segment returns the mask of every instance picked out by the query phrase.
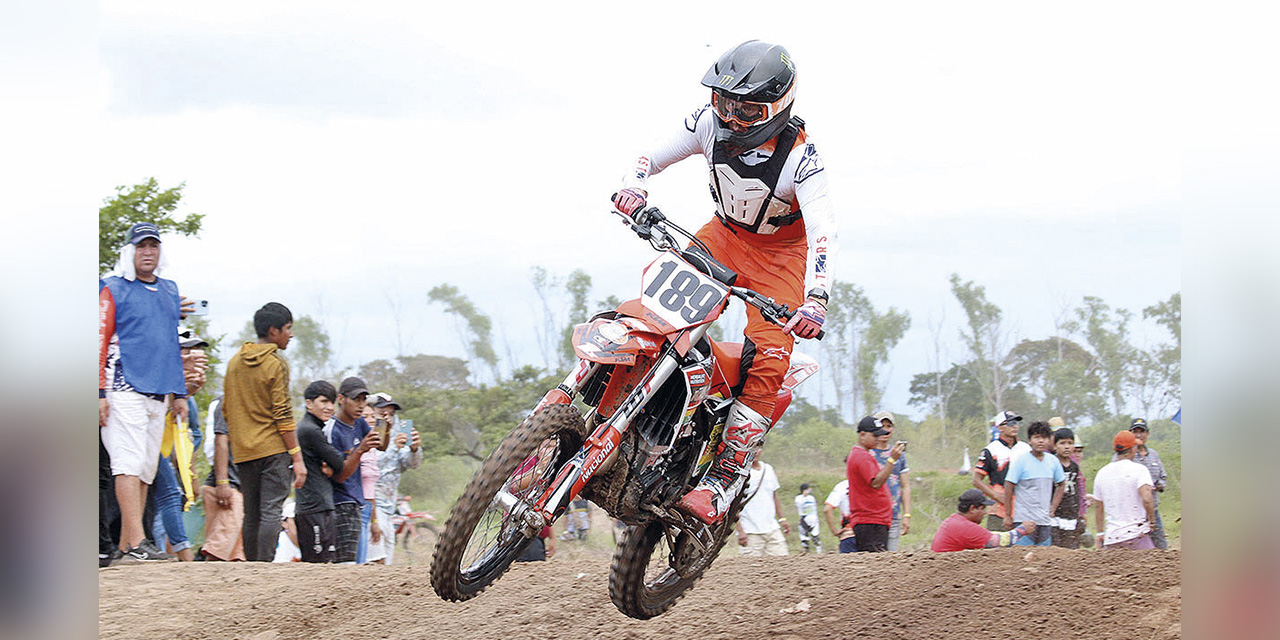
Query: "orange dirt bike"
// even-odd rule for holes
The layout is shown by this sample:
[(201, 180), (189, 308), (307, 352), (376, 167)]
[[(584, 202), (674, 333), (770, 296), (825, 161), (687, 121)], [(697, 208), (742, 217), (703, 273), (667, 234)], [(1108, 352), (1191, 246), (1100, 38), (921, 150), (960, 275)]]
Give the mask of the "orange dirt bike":
[[(724, 520), (711, 527), (673, 507), (709, 470), (731, 404), (741, 389), (744, 372), (741, 343), (714, 342), (706, 333), (734, 297), (760, 310), (765, 318), (782, 325), (794, 312), (754, 291), (733, 286), (737, 275), (712, 258), (705, 245), (651, 207), (627, 219), (632, 229), (662, 254), (643, 271), (641, 296), (575, 327), (572, 340), (579, 363), (487, 457), (452, 510), (435, 551), (430, 572), (433, 589), (443, 600), (470, 600), (498, 579), (538, 534), (566, 512), (572, 500), (582, 495), (628, 526), (612, 560), (609, 587), (611, 599), (624, 614), (644, 620), (664, 613), (704, 574), (732, 532), (746, 496), (740, 492)], [(818, 370), (816, 360), (794, 352), (772, 418), (775, 423), (789, 404), (793, 388)], [(680, 249), (668, 226), (693, 242), (687, 249)], [(574, 401), (586, 407), (585, 417)]]

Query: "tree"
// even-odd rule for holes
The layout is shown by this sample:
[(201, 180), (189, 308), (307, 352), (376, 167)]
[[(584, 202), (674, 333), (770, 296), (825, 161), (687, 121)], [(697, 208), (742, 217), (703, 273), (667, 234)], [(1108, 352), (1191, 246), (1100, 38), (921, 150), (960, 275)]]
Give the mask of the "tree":
[(1002, 310), (986, 298), (985, 287), (963, 280), (954, 272), (950, 277), (951, 291), (964, 310), (967, 318), (967, 327), (960, 330), (960, 337), (974, 358), (966, 365), (981, 386), (988, 404), (989, 415), (1006, 408), (1008, 401), (1007, 394), (1010, 384), (1007, 360), (1010, 350), (1008, 344), (1013, 338), (1003, 325)]
[[(477, 309), (472, 302), (455, 287), (447, 284), (435, 286), (428, 294), (428, 301), (445, 304), (446, 311), (461, 320), (467, 331), (462, 333), (464, 348), (470, 360), (477, 360), (489, 368), (494, 380), (499, 379), (498, 358), (492, 344), (492, 322), (488, 316)], [(469, 333), (470, 340), (466, 339)]]
[(886, 313), (879, 313), (860, 287), (846, 282), (835, 284), (827, 309), (825, 327), (828, 336), (823, 341), (829, 355), (831, 374), (835, 384), (837, 406), (843, 410), (847, 400), (853, 422), (861, 412), (870, 413), (883, 395), (883, 387), (879, 378), (880, 369), (887, 362), (889, 353), (901, 339), (910, 325), (910, 316), (891, 307)]
[(1179, 292), (1172, 295), (1168, 300), (1143, 309), (1143, 318), (1154, 321), (1169, 332), (1172, 341), (1158, 344), (1151, 349), (1141, 350), (1135, 355), (1138, 361), (1130, 380), (1131, 392), (1137, 403), (1139, 411), (1147, 417), (1166, 416), (1173, 403), (1180, 403), (1181, 371), (1181, 301)]
[(150, 222), (156, 225), (162, 233), (167, 232), (190, 236), (198, 236), (204, 215), (189, 212), (180, 220), (173, 217), (180, 203), (185, 183), (162, 191), (154, 177), (132, 187), (116, 186), (116, 196), (105, 199), (99, 213), (99, 276), (105, 275), (114, 268), (119, 258), (120, 248), (127, 240), (126, 236), (130, 227), (139, 222)]
[(1023, 340), (1010, 353), (1010, 377), (1015, 388), (1020, 388), (1037, 401), (1037, 406), (1019, 406), (1023, 413), (1033, 412), (1053, 416), (1060, 416), (1069, 424), (1076, 424), (1080, 418), (1089, 417), (1097, 420), (1106, 418), (1105, 403), (1100, 395), (1101, 380), (1097, 372), (1097, 359), (1087, 350), (1073, 341), (1058, 337), (1037, 341)]
[(1123, 309), (1114, 310), (1101, 299), (1093, 296), (1085, 296), (1081, 306), (1077, 308), (1075, 314), (1080, 323), (1080, 330), (1098, 362), (1096, 369), (1101, 381), (1101, 392), (1110, 403), (1109, 414), (1116, 415), (1124, 413), (1126, 408), (1126, 388), (1130, 375), (1130, 371), (1135, 362), (1135, 351), (1128, 341), (1129, 335), (1128, 324), (1132, 316), (1131, 312)]

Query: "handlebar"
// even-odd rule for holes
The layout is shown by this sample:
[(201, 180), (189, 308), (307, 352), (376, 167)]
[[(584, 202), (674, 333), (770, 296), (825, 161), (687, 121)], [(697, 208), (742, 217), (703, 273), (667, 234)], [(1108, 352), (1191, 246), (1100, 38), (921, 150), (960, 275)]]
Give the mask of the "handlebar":
[[(679, 251), (694, 268), (726, 285), (732, 295), (757, 308), (766, 319), (780, 326), (785, 325), (796, 313), (786, 305), (777, 303), (773, 299), (753, 290), (741, 287), (732, 286), (733, 279), (723, 277), (726, 273), (734, 277), (733, 272), (713, 258), (710, 251), (700, 239), (667, 219), (657, 207), (648, 207), (631, 216), (614, 209), (614, 213), (623, 218), (625, 223), (641, 238), (648, 241), (655, 250), (663, 251), (670, 249)], [(666, 229), (667, 224), (704, 251), (695, 260), (679, 249), (676, 238)], [(820, 340), (825, 337), (825, 331), (820, 330), (815, 339)], [(722, 271), (717, 275), (717, 267)]]

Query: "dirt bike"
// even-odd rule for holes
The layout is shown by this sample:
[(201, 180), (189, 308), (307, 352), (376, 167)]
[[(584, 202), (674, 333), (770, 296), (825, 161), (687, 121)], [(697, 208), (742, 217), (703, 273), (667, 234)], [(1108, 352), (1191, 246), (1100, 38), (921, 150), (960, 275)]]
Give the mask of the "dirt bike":
[[(579, 363), (487, 457), (452, 510), (434, 554), (430, 574), (434, 591), (445, 600), (464, 602), (497, 580), (538, 534), (566, 512), (572, 500), (582, 495), (628, 526), (612, 559), (608, 591), (615, 606), (628, 616), (645, 620), (664, 613), (703, 575), (730, 536), (745, 500), (745, 488), (734, 500), (726, 517), (711, 527), (673, 507), (675, 503), (704, 477), (720, 442), (727, 414), (744, 380), (743, 344), (712, 341), (707, 331), (734, 297), (756, 308), (767, 320), (783, 325), (795, 312), (752, 290), (734, 286), (737, 275), (714, 259), (700, 239), (671, 222), (655, 207), (624, 218), (635, 233), (662, 254), (643, 271), (641, 296), (575, 327), (571, 338)], [(790, 402), (793, 388), (818, 370), (816, 360), (794, 352), (771, 419), (775, 424)], [(680, 250), (668, 226), (692, 242)], [(574, 403), (587, 407), (585, 417)]]

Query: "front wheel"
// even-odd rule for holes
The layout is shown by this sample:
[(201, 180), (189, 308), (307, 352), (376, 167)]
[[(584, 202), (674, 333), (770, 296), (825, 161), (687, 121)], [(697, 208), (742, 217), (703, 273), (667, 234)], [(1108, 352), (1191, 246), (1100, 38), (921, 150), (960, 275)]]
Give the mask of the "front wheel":
[(454, 507), (439, 538), (431, 565), (430, 576), (434, 591), (444, 600), (463, 601), (476, 596), (501, 576), (532, 540), (524, 525), (513, 513), (543, 493), (560, 469), (578, 450), (585, 436), (585, 424), (577, 409), (569, 405), (549, 405), (531, 416), (514, 429), (485, 460)]
[(675, 538), (675, 550), (670, 545), (666, 531), (668, 525), (656, 520), (643, 525), (631, 526), (627, 528), (613, 558), (609, 584), (610, 597), (617, 608), (626, 615), (638, 619), (649, 619), (665, 613), (698, 581), (723, 548), (734, 527), (744, 502), (744, 496), (740, 494), (722, 521), (713, 528), (713, 543), (708, 551), (700, 557), (690, 557), (693, 548), (687, 539), (688, 533), (680, 533)]

